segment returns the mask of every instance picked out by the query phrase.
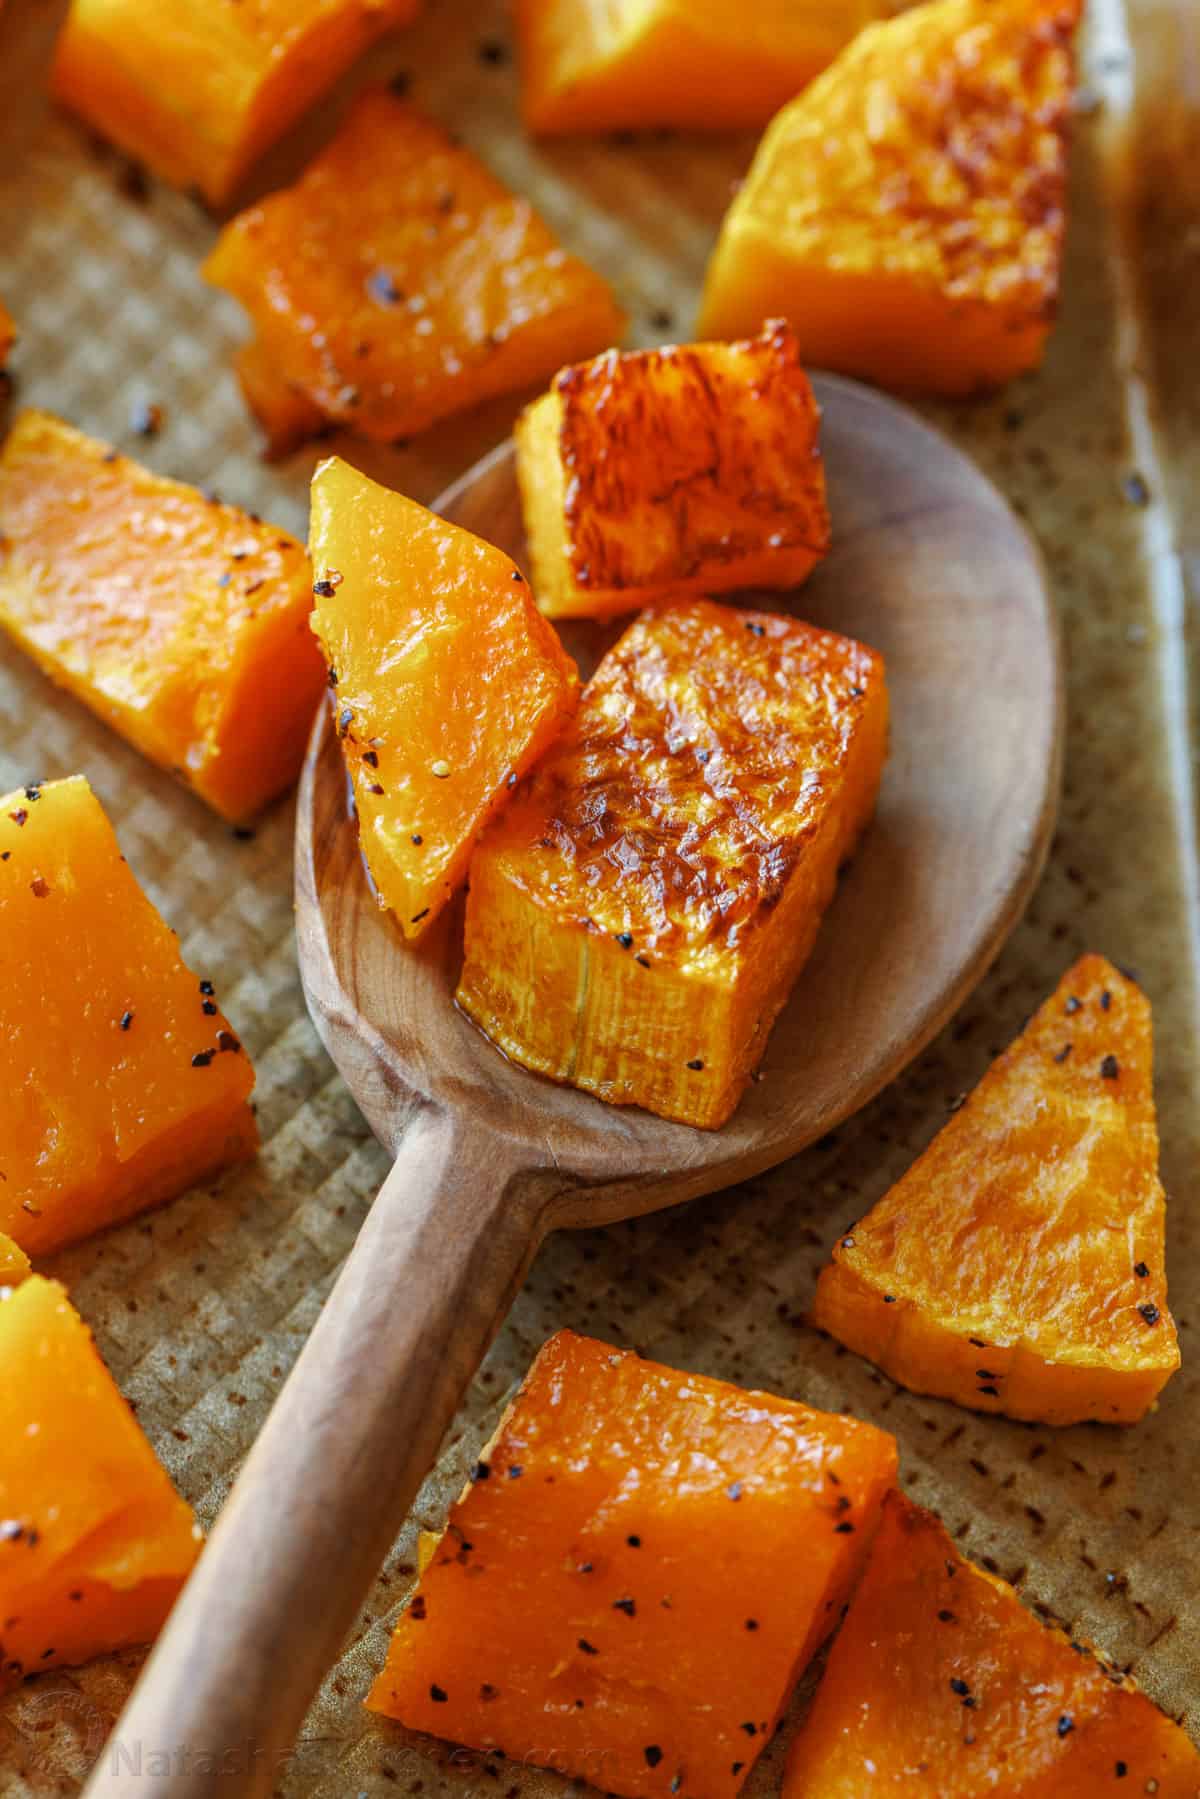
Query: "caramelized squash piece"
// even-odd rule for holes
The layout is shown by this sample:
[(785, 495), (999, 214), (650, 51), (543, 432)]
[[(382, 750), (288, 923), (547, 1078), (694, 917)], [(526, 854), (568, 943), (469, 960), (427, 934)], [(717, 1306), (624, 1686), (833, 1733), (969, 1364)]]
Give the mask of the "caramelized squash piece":
[[(242, 301), (260, 337), (246, 397), (271, 388), (264, 371), (275, 370), (275, 383), (305, 397), (319, 414), (372, 439), (389, 440), (418, 432), (451, 413), (548, 378), (563, 362), (594, 353), (619, 337), (624, 321), (605, 282), (562, 249), (526, 200), (511, 195), (477, 159), (419, 111), (381, 88), (361, 95), (337, 135), (295, 185), (242, 212), (224, 230), (203, 269), (207, 278)], [(269, 428), (282, 402), (272, 395), (265, 406)]]
[(103, 134), (173, 185), (196, 188), (214, 207), (225, 204), (266, 149), (328, 90), (373, 40), (414, 18), (421, 0), (253, 0), (252, 4), (213, 4), (211, 0), (73, 0), (58, 44), (52, 80), (55, 95)]
[(264, 455), (268, 459), (280, 458), (326, 430), (325, 417), (304, 393), (284, 380), (267, 359), (258, 340), (254, 339), (237, 348), (232, 359), (235, 373), (247, 405), (257, 420), (266, 439)]
[(46, 413), (28, 410), (18, 418), (0, 454), (0, 624), (47, 673), (158, 765), (178, 775), (220, 814), (235, 821), (252, 815), (296, 780), (323, 683), (323, 671), (308, 629), (311, 577), (305, 549), (287, 534), (178, 482), (154, 474)]
[(248, 1099), (255, 1078), (248, 1060), (211, 995), (211, 982), (197, 982), (181, 961), (177, 939), (139, 887), (119, 850), (112, 828), (84, 777), (77, 777), (16, 791), (0, 802), (0, 1164), (0, 1229), (29, 1253), (42, 1255), (173, 1196), (255, 1150), (258, 1135)]
[(523, 116), (530, 130), (540, 133), (578, 133), (654, 127), (712, 130), (759, 126), (820, 71), (859, 30), (889, 10), (883, 0), (759, 0), (749, 9), (733, 0), (610, 0), (602, 7), (589, 0), (517, 0), (517, 20), (521, 52)]
[(485, 835), (472, 863), (459, 1003), (512, 1060), (614, 1103), (639, 1105), (670, 1118), (713, 1129), (728, 1119), (765, 1048), (768, 1033), (810, 951), (842, 865), (872, 813), (886, 751), (888, 706), (882, 658), (860, 644), (788, 618), (697, 601), (645, 615), (626, 631), (585, 688), (575, 722), (524, 793)]
[(329, 665), (341, 740), (353, 785), (362, 847), (382, 904), (390, 906), (406, 936), (421, 936), (464, 877), (476, 838), (523, 774), (560, 734), (577, 703), (577, 673), (551, 626), (540, 616), (521, 575), (501, 551), (370, 480), (336, 457), (321, 462), (313, 479), (310, 536), (318, 601), (312, 620)]
[(608, 1792), (635, 1796), (736, 1794), (766, 1743), (796, 1679), (834, 1625), (867, 1550), (882, 1498), (896, 1471), (895, 1441), (873, 1426), (651, 1363), (631, 1353), (563, 1330), (544, 1346), (450, 1517), (444, 1538), (422, 1575), (367, 1704), (409, 1726), (587, 1779)]
[(748, 588), (791, 588), (800, 584), (829, 546), (829, 522), (818, 437), (819, 411), (788, 326), (775, 320), (755, 341), (608, 354), (559, 373), (550, 391), (526, 410), (517, 428), (518, 471), (535, 591), (542, 610), (551, 616), (604, 614), (637, 609), (672, 592), (718, 593)]
[(0, 1233), (0, 1289), (15, 1286), (29, 1274), (30, 1268), (29, 1259), (15, 1242), (8, 1236)]
[(1158, 1799), (1193, 1799), (1200, 1790), (1200, 1757), (1181, 1729), (1158, 1711), (1129, 1678), (1100, 1662), (1086, 1645), (1036, 1621), (1007, 1583), (964, 1560), (939, 1520), (891, 1491), (867, 1567), (833, 1647), (817, 1695), (791, 1749), (782, 1799), (976, 1799), (995, 1792), (1009, 1799), (1099, 1799), (1099, 1795), (1157, 1794)]
[(1163, 1191), (1159, 1179), (1149, 1003), (1136, 985), (1099, 955), (1082, 958), (910, 1170), (840, 1242), (818, 1283), (812, 1321), (906, 1386), (978, 1409), (1055, 1425), (1087, 1419), (1132, 1424), (1149, 1408), (1181, 1359), (1166, 1294)]
[(787, 315), (806, 365), (836, 369), (900, 389), (962, 395), (999, 384), (1038, 364), (1056, 307), (1065, 219), (1068, 127), (1074, 76), (1071, 42), (1080, 0), (933, 0), (863, 32), (835, 63), (774, 119), (727, 217), (707, 277), (700, 328), (703, 335), (732, 336), (754, 331), (769, 315)]
[(199, 1533), (187, 1504), (177, 1495), (62, 1287), (35, 1274), (11, 1291), (0, 1290), (0, 1628), (3, 1632), (0, 1689), (24, 1676), (150, 1641), (157, 1634), (200, 1549)]

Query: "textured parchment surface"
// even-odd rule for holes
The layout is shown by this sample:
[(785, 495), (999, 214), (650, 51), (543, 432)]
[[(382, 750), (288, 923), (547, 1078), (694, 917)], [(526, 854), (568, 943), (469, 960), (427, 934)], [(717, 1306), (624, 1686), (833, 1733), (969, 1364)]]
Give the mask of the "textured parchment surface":
[[(1069, 744), (1062, 821), (1046, 877), (1025, 921), (974, 999), (907, 1075), (828, 1142), (749, 1185), (627, 1227), (557, 1238), (544, 1248), (278, 1785), (288, 1795), (562, 1793), (553, 1777), (415, 1746), (359, 1705), (412, 1574), (417, 1523), (436, 1524), (513, 1383), (548, 1331), (569, 1324), (687, 1366), (870, 1417), (898, 1434), (906, 1489), (941, 1512), (964, 1547), (1136, 1672), (1154, 1698), (1200, 1734), (1200, 1467), (1193, 1340), (1200, 1276), (1196, 1151), (1200, 1140), (1185, 633), (1175, 535), (1145, 421), (1150, 371), (1167, 387), (1167, 438), (1179, 462), (1194, 453), (1196, 369), (1156, 354), (1135, 330), (1116, 204), (1124, 107), (1133, 85), (1117, 0), (1096, 0), (1083, 60), (1090, 99), (1079, 115), (1064, 313), (1044, 372), (985, 405), (930, 413), (995, 477), (1041, 538), (1055, 584), (1069, 653)], [(898, 1175), (1074, 957), (1090, 947), (1137, 968), (1154, 1002), (1171, 1286), (1185, 1360), (1156, 1414), (1134, 1432), (1028, 1429), (908, 1395), (801, 1323), (828, 1242)], [(353, 1239), (386, 1164), (307, 1022), (293, 957), (290, 884), (291, 804), (282, 804), (243, 842), (0, 644), (0, 777), (7, 783), (85, 770), (114, 818), (130, 861), (181, 936), (190, 965), (213, 977), (258, 1066), (264, 1149), (257, 1166), (54, 1260), (173, 1477), (209, 1524)], [(0, 19), (0, 290), (20, 323), (15, 402), (45, 405), (152, 462), (303, 531), (311, 450), (272, 470), (263, 464), (226, 361), (242, 330), (237, 310), (196, 275), (215, 226), (190, 200), (154, 185), (143, 195), (124, 164), (40, 98), (46, 53), (60, 9), (55, 0), (10, 0)], [(535, 152), (517, 132), (504, 0), (429, 0), (426, 22), (373, 57), (375, 68), (412, 73), (414, 92), (537, 202), (570, 243), (616, 281), (640, 342), (689, 332), (705, 252), (751, 139), (577, 143)], [(0, 1706), (0, 1795), (74, 1793), (137, 1668), (133, 1657), (35, 1681)], [(354, 453), (385, 478), (426, 499), (509, 428), (507, 404), (401, 451)], [(1151, 269), (1192, 279), (1170, 317), (1197, 313), (1199, 210), (1179, 216), (1191, 182), (1157, 211), (1143, 192), (1137, 227)], [(1144, 0), (1135, 28), (1170, 80), (1197, 38), (1184, 4)], [(142, 399), (164, 407), (164, 430), (148, 445), (132, 436), (130, 410)], [(293, 139), (260, 171), (260, 188), (288, 177), (307, 145)], [(754, 1796), (777, 1791), (782, 1744), (776, 1743), (751, 1782)], [(1155, 136), (1160, 171), (1185, 132)]]

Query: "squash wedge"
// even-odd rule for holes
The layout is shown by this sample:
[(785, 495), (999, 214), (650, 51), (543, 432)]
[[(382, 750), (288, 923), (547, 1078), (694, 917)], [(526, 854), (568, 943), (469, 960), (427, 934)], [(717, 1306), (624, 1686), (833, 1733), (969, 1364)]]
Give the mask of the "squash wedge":
[(15, 1286), (30, 1273), (29, 1259), (15, 1242), (8, 1236), (0, 1234), (0, 1288)]
[(255, 0), (254, 5), (212, 4), (210, 0), (73, 0), (57, 46), (52, 80), (56, 97), (100, 132), (174, 186), (196, 188), (214, 207), (225, 204), (266, 149), (335, 84), (366, 47), (385, 32), (412, 21), (421, 0)]
[(634, 1796), (735, 1795), (769, 1739), (795, 1679), (833, 1627), (865, 1554), (897, 1462), (894, 1439), (869, 1424), (668, 1368), (564, 1330), (545, 1344), (448, 1520), (446, 1532), (397, 1625), (386, 1662), (367, 1705), (416, 1729), (586, 1778), (605, 1791)]
[(832, 1649), (813, 1704), (791, 1748), (782, 1799), (975, 1799), (993, 1793), (1009, 1799), (1089, 1799), (1154, 1794), (1160, 1799), (1194, 1799), (1200, 1788), (1200, 1756), (1181, 1729), (1156, 1709), (1130, 1679), (1104, 1664), (1085, 1644), (1037, 1621), (1007, 1583), (964, 1560), (940, 1521), (894, 1491), (888, 1494), (868, 1564)]
[(522, 575), (501, 551), (358, 473), (339, 458), (322, 461), (313, 477), (310, 537), (317, 603), (312, 622), (329, 665), (339, 733), (353, 786), (362, 848), (382, 905), (390, 906), (406, 937), (421, 936), (462, 881), (478, 835), (526, 771), (560, 734), (577, 705), (578, 676), (551, 626), (538, 613)]
[(651, 604), (670, 593), (716, 594), (750, 588), (791, 589), (802, 583), (830, 543), (817, 405), (788, 326), (775, 320), (753, 341), (608, 354), (559, 373), (550, 391), (525, 411), (517, 427), (518, 471), (535, 594), (547, 616), (606, 615)]
[(811, 949), (842, 865), (872, 813), (886, 752), (888, 707), (882, 658), (862, 645), (782, 616), (693, 601), (646, 614), (627, 629), (584, 690), (576, 719), (531, 783), (482, 839), (472, 863), (459, 1003), (511, 1060), (619, 1104), (633, 1104), (707, 1129), (729, 1118), (766, 1046), (769, 1031)]
[(1159, 1178), (1149, 1002), (1135, 983), (1098, 955), (1083, 957), (908, 1172), (837, 1244), (832, 1265), (819, 1276), (812, 1321), (914, 1391), (941, 1395), (973, 1408), (1056, 1425), (1085, 1419), (1130, 1424), (1142, 1416), (1180, 1363), (1176, 1332), (1167, 1304), (1164, 1256), (1164, 1196)]
[(715, 338), (750, 334), (768, 317), (785, 316), (793, 326), (805, 366), (839, 370), (897, 389), (964, 395), (1000, 384), (1038, 364), (1056, 308), (1065, 222), (1068, 130), (1074, 83), (1072, 40), (1081, 0), (933, 0), (863, 32), (770, 126), (726, 219), (706, 279), (699, 332)]
[(209, 280), (233, 294), (249, 313), (259, 340), (252, 366), (241, 370), (248, 398), (267, 392), (267, 428), (275, 430), (281, 386), (305, 398), (317, 414), (371, 439), (388, 441), (414, 434), (456, 411), (548, 379), (562, 363), (591, 355), (619, 338), (624, 320), (605, 282), (585, 265), (566, 253), (526, 200), (510, 194), (480, 161), (422, 113), (383, 89), (369, 89), (355, 102), (339, 132), (294, 185), (241, 212), (222, 232), (202, 271)]
[(234, 821), (251, 816), (295, 781), (323, 684), (323, 669), (307, 626), (311, 577), (303, 546), (279, 529), (145, 469), (45, 412), (26, 411), (17, 419), (0, 454), (0, 624), (58, 685), (66, 688), (156, 764), (176, 774), (216, 811)]
[(258, 1135), (249, 1102), (254, 1070), (212, 996), (212, 983), (194, 979), (181, 960), (178, 941), (139, 887), (120, 850), (108, 819), (85, 779), (78, 777), (21, 789), (0, 801), (0, 1168), (0, 1230), (34, 1256), (51, 1251), (164, 1201), (255, 1150)]

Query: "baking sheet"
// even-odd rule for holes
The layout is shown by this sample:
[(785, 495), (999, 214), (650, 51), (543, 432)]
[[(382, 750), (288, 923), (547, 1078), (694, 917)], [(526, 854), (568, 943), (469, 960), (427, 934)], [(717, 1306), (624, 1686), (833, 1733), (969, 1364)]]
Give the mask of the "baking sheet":
[[(1044, 370), (984, 404), (925, 410), (997, 480), (1043, 543), (1062, 613), (1068, 653), (1069, 748), (1061, 823), (1046, 876), (1024, 923), (975, 997), (912, 1070), (832, 1139), (746, 1186), (628, 1226), (556, 1238), (545, 1245), (277, 1786), (286, 1795), (561, 1795), (556, 1777), (434, 1746), (436, 1760), (360, 1707), (414, 1569), (417, 1525), (436, 1526), (513, 1384), (549, 1331), (570, 1324), (674, 1363), (870, 1417), (899, 1436), (905, 1489), (941, 1512), (964, 1548), (1125, 1666), (1200, 1739), (1200, 1464), (1192, 1342), (1200, 1275), (1195, 1179), (1200, 1128), (1189, 598), (1200, 586), (1200, 541), (1186, 504), (1200, 470), (1200, 163), (1200, 25), (1186, 0), (1094, 0), (1085, 40), (1063, 314)], [(827, 1244), (906, 1167), (1075, 956), (1090, 947), (1136, 968), (1154, 1002), (1171, 1289), (1185, 1361), (1156, 1414), (1134, 1431), (1030, 1429), (908, 1394), (801, 1323)], [(172, 1476), (209, 1525), (385, 1173), (385, 1163), (304, 1015), (291, 938), (291, 803), (283, 803), (243, 842), (0, 643), (0, 780), (88, 773), (115, 821), (130, 861), (181, 936), (190, 965), (214, 978), (256, 1063), (264, 1149), (258, 1164), (46, 1264), (67, 1283)], [(184, 196), (133, 179), (125, 161), (45, 105), (40, 88), (59, 0), (9, 0), (0, 18), (0, 290), (20, 323), (15, 403), (47, 406), (148, 461), (302, 532), (314, 450), (265, 466), (226, 360), (244, 330), (236, 307), (198, 280), (215, 223)], [(706, 253), (752, 137), (528, 145), (516, 128), (509, 24), (504, 0), (430, 0), (425, 23), (370, 55), (366, 70), (410, 73), (415, 97), (458, 130), (619, 288), (638, 343), (688, 333)], [(35, 1680), (0, 1704), (0, 1795), (75, 1793), (137, 1670), (132, 1656)], [(426, 500), (508, 430), (515, 407), (505, 402), (396, 451), (338, 442), (362, 467)], [(286, 180), (317, 141), (310, 124), (272, 154), (255, 187)], [(777, 1792), (783, 1747), (777, 1741), (749, 1782), (751, 1796)], [(162, 435), (142, 443), (130, 427), (138, 401), (163, 406)]]

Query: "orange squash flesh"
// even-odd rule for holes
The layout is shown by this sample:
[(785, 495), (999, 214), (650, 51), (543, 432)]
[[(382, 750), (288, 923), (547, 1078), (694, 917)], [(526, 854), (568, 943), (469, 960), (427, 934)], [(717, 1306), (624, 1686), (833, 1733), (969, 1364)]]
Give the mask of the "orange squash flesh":
[(211, 4), (211, 0), (73, 0), (57, 48), (52, 80), (57, 98), (169, 183), (197, 189), (212, 205), (224, 205), (265, 150), (326, 92), (370, 43), (389, 30), (409, 23), (418, 10), (420, 0), (256, 0), (234, 5)]
[(1099, 955), (1083, 957), (901, 1181), (841, 1240), (818, 1282), (812, 1320), (907, 1387), (1013, 1417), (1058, 1425), (1086, 1419), (1131, 1424), (1143, 1415), (1180, 1362), (1175, 1327), (1167, 1306), (1164, 1246), (1165, 1203), (1159, 1176), (1149, 1003), (1137, 986)]
[(321, 462), (313, 478), (310, 535), (317, 601), (312, 621), (331, 671), (339, 731), (353, 785), (362, 847), (382, 904), (390, 906), (407, 937), (421, 936), (464, 878), (477, 836), (523, 775), (562, 731), (577, 703), (577, 673), (551, 626), (539, 614), (521, 574), (499, 550), (362, 475), (338, 458)]
[(0, 369), (4, 368), (9, 354), (16, 340), (16, 329), (14, 321), (0, 300)]
[(311, 579), (305, 550), (295, 539), (241, 511), (141, 467), (48, 414), (29, 410), (18, 417), (0, 455), (0, 624), (55, 682), (71, 692), (151, 760), (176, 774), (220, 814), (235, 821), (251, 815), (295, 781), (325, 676), (307, 625)]
[(960, 395), (997, 385), (1038, 364), (1056, 307), (1065, 219), (1068, 127), (1075, 78), (1071, 42), (1080, 0), (934, 0), (863, 32), (836, 62), (774, 119), (724, 224), (706, 279), (699, 332), (720, 337), (748, 334), (771, 315), (789, 318), (805, 365), (835, 369), (895, 388)]
[(843, 863), (872, 813), (886, 751), (888, 706), (882, 658), (864, 646), (785, 617), (696, 601), (645, 615), (628, 629), (585, 688), (576, 720), (521, 796), (483, 837), (472, 863), (459, 1003), (511, 1059), (558, 1080), (707, 1129), (728, 1119), (765, 1048), (768, 1033), (810, 951)]
[[(387, 441), (418, 432), (451, 413), (546, 379), (564, 362), (591, 355), (619, 337), (624, 321), (605, 282), (562, 248), (526, 200), (514, 196), (472, 155), (423, 114), (380, 88), (359, 97), (338, 134), (295, 184), (241, 213), (226, 227), (203, 268), (207, 278), (239, 299), (251, 317), (259, 339), (247, 395), (271, 390), (266, 371), (275, 370), (275, 384), (305, 397), (317, 412), (369, 438)], [(271, 395), (266, 420), (272, 426), (283, 401)]]
[(123, 860), (110, 824), (85, 779), (78, 777), (17, 791), (0, 802), (0, 1042), (3, 1046), (0, 1115), (0, 1229), (31, 1254), (42, 1255), (167, 1199), (256, 1149), (257, 1133), (248, 1098), (255, 1079), (249, 1061), (212, 997), (211, 983), (197, 981), (181, 962), (178, 944)]
[(1035, 1620), (1008, 1584), (963, 1559), (941, 1523), (894, 1491), (887, 1496), (871, 1556), (832, 1650), (813, 1705), (792, 1746), (782, 1799), (976, 1799), (988, 1792), (1010, 1799), (1095, 1799), (1154, 1793), (1161, 1799), (1193, 1799), (1200, 1790), (1200, 1757), (1181, 1729), (1157, 1710), (1132, 1681), (1100, 1663), (1087, 1646)]
[(540, 607), (550, 616), (602, 615), (639, 608), (672, 592), (718, 593), (750, 588), (794, 588), (829, 549), (829, 521), (818, 435), (820, 414), (788, 327), (775, 320), (752, 342), (675, 347), (622, 354), (616, 351), (559, 373), (550, 392), (526, 410), (517, 428), (518, 469), (534, 585)]
[(9, 1237), (0, 1232), (0, 1288), (15, 1286), (30, 1273), (30, 1264), (28, 1258), (16, 1243)]
[(614, 0), (600, 8), (590, 0), (517, 0), (517, 22), (521, 52), (522, 108), (527, 127), (536, 133), (559, 134), (660, 127), (715, 131), (762, 125), (837, 54), (855, 33), (888, 10), (879, 0), (757, 0), (752, 10), (731, 0)]
[(199, 1533), (187, 1504), (177, 1495), (61, 1286), (33, 1275), (9, 1293), (0, 1292), (0, 1689), (30, 1674), (149, 1641), (156, 1635), (199, 1552)]
[(765, 1745), (796, 1678), (834, 1624), (863, 1558), (897, 1460), (894, 1440), (870, 1425), (658, 1365), (564, 1330), (546, 1343), (448, 1522), (446, 1533), (397, 1625), (388, 1657), (366, 1703), (411, 1727), (585, 1778), (606, 1791), (633, 1796), (735, 1794)]
[(266, 440), (264, 455), (268, 459), (280, 458), (326, 430), (325, 417), (307, 396), (281, 378), (266, 357), (258, 340), (254, 339), (239, 347), (231, 360), (247, 406), (258, 421)]

